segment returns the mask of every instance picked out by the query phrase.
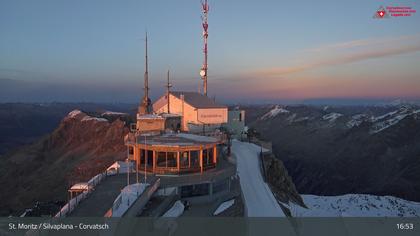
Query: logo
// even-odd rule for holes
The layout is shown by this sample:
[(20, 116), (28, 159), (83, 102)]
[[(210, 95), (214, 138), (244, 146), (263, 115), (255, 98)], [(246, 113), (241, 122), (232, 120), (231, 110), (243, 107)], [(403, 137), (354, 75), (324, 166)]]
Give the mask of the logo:
[(380, 6), (373, 16), (373, 18), (380, 19), (394, 17), (402, 17), (411, 16), (416, 13), (416, 10), (411, 7), (407, 6), (386, 6), (386, 8), (385, 8), (382, 6)]
[(380, 6), (378, 10), (375, 13), (373, 17), (376, 18), (388, 18), (389, 16), (386, 10), (383, 6)]

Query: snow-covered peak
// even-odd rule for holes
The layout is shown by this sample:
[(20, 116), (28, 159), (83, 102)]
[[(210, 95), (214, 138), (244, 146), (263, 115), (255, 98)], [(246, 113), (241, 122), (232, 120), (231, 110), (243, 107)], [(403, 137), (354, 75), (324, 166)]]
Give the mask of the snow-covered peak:
[(360, 125), (361, 124), (366, 121), (370, 121), (372, 119), (369, 115), (365, 114), (356, 114), (351, 117), (351, 121), (350, 119), (346, 124), (347, 127), (350, 128), (356, 127)]
[(75, 119), (79, 120), (83, 122), (90, 121), (104, 122), (108, 122), (108, 120), (104, 118), (90, 116), (83, 112), (77, 109), (72, 111), (66, 116), (65, 120), (66, 119)]
[(93, 117), (89, 116), (86, 116), (81, 119), (82, 122), (91, 121), (104, 122), (108, 122), (108, 120), (104, 118)]
[(80, 114), (84, 113), (83, 112), (77, 109), (72, 111), (67, 115), (67, 117), (72, 118), (74, 118)]
[(282, 108), (278, 105), (276, 105), (273, 109), (268, 112), (261, 117), (262, 120), (275, 117), (280, 114), (283, 113), (287, 113), (291, 112), (287, 110), (283, 108)]
[(128, 115), (127, 113), (117, 112), (109, 111), (105, 111), (107, 112), (102, 113), (102, 116), (106, 116), (104, 115), (111, 116), (124, 116)]
[(407, 106), (402, 106), (397, 110), (372, 118), (372, 120), (373, 124), (371, 129), (371, 133), (378, 133), (396, 124), (408, 116), (413, 114), (417, 114), (417, 111), (416, 111), (411, 108)]
[(328, 114), (327, 114), (322, 117), (322, 119), (330, 122), (333, 122), (340, 117), (344, 115), (340, 113), (338, 113), (333, 112)]

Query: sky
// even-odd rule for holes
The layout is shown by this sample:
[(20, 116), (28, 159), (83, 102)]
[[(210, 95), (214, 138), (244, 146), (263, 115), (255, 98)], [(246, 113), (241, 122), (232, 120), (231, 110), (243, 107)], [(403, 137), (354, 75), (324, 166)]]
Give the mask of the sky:
[[(380, 6), (408, 6), (418, 11), (420, 7), (419, 1), (374, 1), (370, 0), (350, 1), (313, 1), (241, 0), (209, 0), (209, 95), (219, 100), (230, 103), (252, 103), (286, 101), (302, 101), (314, 99), (367, 99), (420, 98), (420, 14), (415, 12), (412, 16), (378, 19), (372, 18)], [(59, 101), (82, 102), (138, 102), (143, 93), (142, 87), (144, 68), (144, 39), (146, 29), (149, 36), (149, 74), (152, 100), (163, 94), (168, 68), (174, 90), (198, 91), (201, 84), (199, 73), (203, 60), (202, 45), (201, 8), (199, 0), (88, 0), (40, 0), (34, 1), (12, 0), (0, 0), (0, 102), (31, 101), (40, 102)]]

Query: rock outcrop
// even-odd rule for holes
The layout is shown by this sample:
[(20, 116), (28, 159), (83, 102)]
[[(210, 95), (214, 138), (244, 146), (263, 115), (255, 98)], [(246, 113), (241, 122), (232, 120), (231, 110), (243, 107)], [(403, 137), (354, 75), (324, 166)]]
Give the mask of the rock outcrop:
[[(289, 203), (293, 203), (303, 207), (307, 207), (306, 206), (302, 198), (296, 189), (295, 185), (292, 179), (289, 175), (287, 170), (284, 166), (283, 163), (272, 154), (271, 153), (264, 155), (263, 160), (265, 172), (265, 178), (277, 200), (284, 204), (288, 205)], [(288, 215), (291, 216), (291, 215), (287, 207), (282, 206), (283, 211)]]
[(0, 170), (1, 177), (0, 184), (4, 188), (0, 197), (0, 215), (6, 215), (15, 214), (22, 211), (26, 208), (33, 206), (36, 201), (67, 201), (67, 188), (76, 182), (85, 181), (103, 170), (117, 160), (123, 160), (126, 156), (126, 148), (124, 144), (124, 136), (129, 132), (128, 125), (130, 118), (126, 115), (114, 115), (111, 120), (109, 115), (105, 116), (100, 115), (96, 116), (87, 114), (78, 110), (74, 110), (67, 115), (53, 132), (40, 140), (4, 157)]

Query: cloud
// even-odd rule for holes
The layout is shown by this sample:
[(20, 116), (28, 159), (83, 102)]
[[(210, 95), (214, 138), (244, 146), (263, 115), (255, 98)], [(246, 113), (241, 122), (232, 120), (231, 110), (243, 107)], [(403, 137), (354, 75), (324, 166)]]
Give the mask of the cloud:
[[(313, 57), (313, 59), (308, 61), (308, 60), (301, 64), (285, 67), (278, 67), (261, 69), (253, 72), (255, 75), (276, 77), (288, 74), (296, 73), (320, 67), (324, 67), (345, 64), (367, 60), (387, 57), (420, 51), (420, 39), (419, 35), (412, 35), (410, 36), (403, 36), (395, 38), (379, 39), (373, 39), (357, 40), (335, 44), (325, 46), (306, 51), (305, 59)], [(314, 55), (310, 55), (312, 51)]]
[(326, 52), (332, 50), (339, 50), (354, 49), (358, 47), (363, 47), (375, 45), (377, 46), (380, 45), (386, 45), (405, 42), (415, 40), (419, 40), (420, 36), (419, 34), (414, 34), (416, 35), (404, 35), (396, 37), (388, 38), (363, 39), (354, 40), (350, 41), (326, 45), (319, 47), (305, 50), (307, 51), (305, 52)]

